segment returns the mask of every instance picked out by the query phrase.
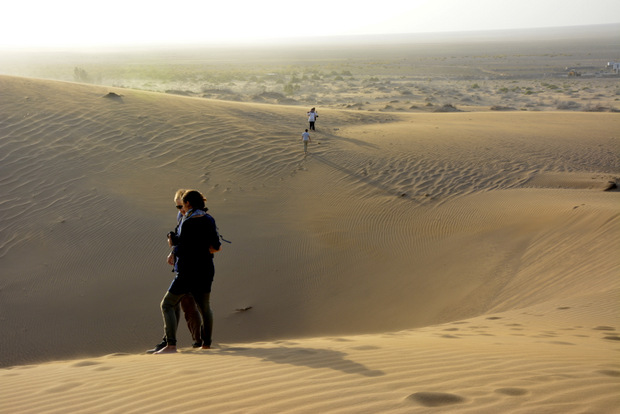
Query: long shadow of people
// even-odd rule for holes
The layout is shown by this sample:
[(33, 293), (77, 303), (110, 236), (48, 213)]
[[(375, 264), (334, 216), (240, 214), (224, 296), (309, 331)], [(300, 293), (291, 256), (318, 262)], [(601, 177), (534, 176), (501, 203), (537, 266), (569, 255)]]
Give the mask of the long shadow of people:
[(347, 359), (347, 354), (342, 352), (326, 349), (291, 347), (282, 347), (262, 348), (238, 347), (227, 347), (212, 351), (208, 354), (258, 358), (262, 360), (279, 364), (288, 364), (298, 366), (304, 366), (317, 369), (323, 368), (327, 368), (343, 372), (349, 374), (356, 374), (369, 377), (374, 377), (386, 375), (383, 371), (377, 370), (372, 370), (361, 364)]

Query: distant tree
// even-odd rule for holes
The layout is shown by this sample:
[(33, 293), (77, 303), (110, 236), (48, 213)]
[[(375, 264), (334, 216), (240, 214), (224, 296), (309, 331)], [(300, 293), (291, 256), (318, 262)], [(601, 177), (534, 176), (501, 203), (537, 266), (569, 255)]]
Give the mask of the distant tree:
[(74, 80), (77, 82), (89, 82), (90, 80), (88, 73), (82, 68), (76, 67), (74, 69)]
[(284, 93), (289, 96), (294, 94), (300, 89), (300, 85), (289, 82), (291, 83), (286, 84), (283, 89)]

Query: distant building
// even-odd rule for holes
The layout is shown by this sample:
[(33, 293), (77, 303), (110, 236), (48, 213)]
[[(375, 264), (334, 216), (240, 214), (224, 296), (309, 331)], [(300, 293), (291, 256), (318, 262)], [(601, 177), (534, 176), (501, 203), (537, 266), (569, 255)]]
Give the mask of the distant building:
[(620, 73), (620, 62), (608, 62), (607, 67), (607, 68), (611, 68), (613, 71), (613, 72), (617, 74)]

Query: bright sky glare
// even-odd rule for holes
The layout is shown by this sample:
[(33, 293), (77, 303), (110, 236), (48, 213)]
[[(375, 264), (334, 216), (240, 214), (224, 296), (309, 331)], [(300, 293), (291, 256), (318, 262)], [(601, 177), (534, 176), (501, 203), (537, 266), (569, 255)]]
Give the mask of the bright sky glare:
[(245, 1), (223, 0), (182, 0), (178, 1), (144, 0), (107, 0), (103, 2), (92, 2), (81, 0), (12, 0), (9, 4), (3, 4), (0, 9), (4, 18), (0, 27), (0, 47), (25, 47), (173, 44), (187, 43), (196, 44), (209, 43), (254, 42), (266, 39), (287, 39), (342, 35), (466, 31), (620, 23), (620, 0), (381, 0), (370, 2), (343, 0), (315, 0), (307, 1), (275, 0)]

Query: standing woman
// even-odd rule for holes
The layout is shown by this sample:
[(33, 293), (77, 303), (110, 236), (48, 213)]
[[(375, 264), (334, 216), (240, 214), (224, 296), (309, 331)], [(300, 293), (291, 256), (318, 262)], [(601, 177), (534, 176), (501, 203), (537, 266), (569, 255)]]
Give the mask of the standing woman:
[(197, 305), (202, 318), (203, 325), (202, 330), (203, 349), (209, 349), (212, 341), (212, 331), (213, 317), (210, 305), (210, 295), (214, 274), (213, 253), (219, 251), (221, 246), (216, 228), (215, 220), (208, 214), (205, 205), (206, 200), (202, 194), (195, 190), (189, 190), (182, 195), (183, 208), (186, 212), (180, 224), (176, 246), (172, 247), (172, 252), (176, 258), (176, 275), (161, 303), (165, 335), (167, 345), (156, 354), (172, 353), (176, 352), (176, 332), (178, 323), (175, 309), (184, 296), (188, 294), (192, 295)]
[(315, 126), (316, 118), (318, 118), (318, 115), (315, 108), (313, 107), (307, 114), (309, 118), (308, 117), (309, 125), (309, 129), (314, 131), (315, 130)]

